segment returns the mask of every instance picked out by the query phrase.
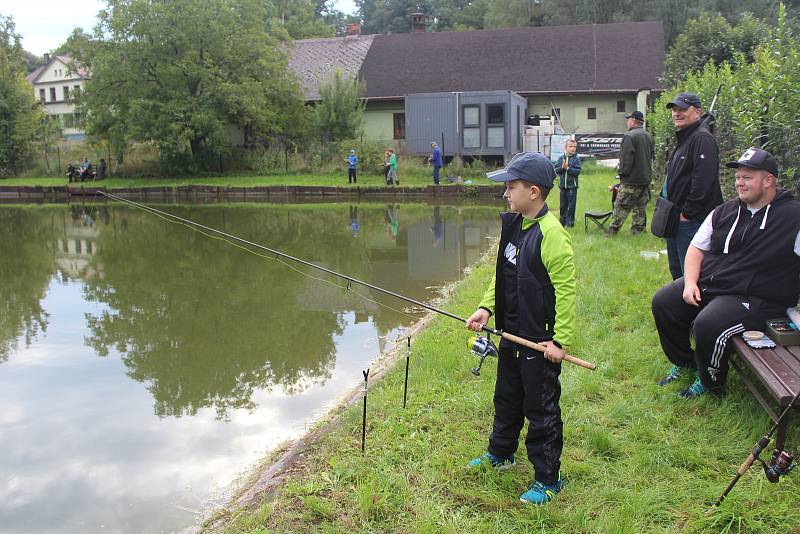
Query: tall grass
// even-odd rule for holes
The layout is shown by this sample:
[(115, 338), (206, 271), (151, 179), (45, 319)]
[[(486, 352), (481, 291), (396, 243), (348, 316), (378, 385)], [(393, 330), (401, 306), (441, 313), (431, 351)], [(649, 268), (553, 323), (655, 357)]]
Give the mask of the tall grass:
[[(255, 509), (223, 511), (217, 518), (224, 531), (240, 533), (281, 532), (601, 532), (800, 532), (799, 477), (795, 474), (772, 486), (754, 466), (742, 479), (717, 513), (707, 518), (703, 514), (771, 423), (734, 373), (730, 378), (727, 396), (684, 400), (676, 394), (690, 379), (660, 389), (654, 384), (670, 367), (659, 346), (649, 308), (652, 293), (670, 278), (664, 254), (654, 261), (640, 256), (641, 251), (661, 251), (664, 243), (649, 235), (630, 236), (627, 229), (611, 240), (590, 229), (586, 234), (580, 219), (572, 232), (577, 264), (579, 332), (574, 354), (599, 364), (595, 372), (563, 364), (561, 405), (566, 429), (562, 471), (569, 483), (550, 505), (538, 508), (520, 504), (518, 497), (532, 481), (532, 470), (521, 443), (518, 465), (507, 471), (466, 468), (468, 460), (484, 452), (493, 414), (492, 402), (495, 368), (489, 361), (478, 379), (468, 371), (476, 362), (466, 349), (467, 331), (456, 321), (440, 317), (412, 341), (408, 407), (402, 408), (404, 369), (401, 365), (370, 390), (366, 456), (360, 455), (361, 403), (342, 409), (330, 432), (309, 447), (292, 469), (290, 479)], [(477, 266), (444, 307), (464, 317), (473, 311), (491, 277), (491, 261)], [(592, 167), (585, 172), (578, 198), (578, 212), (608, 208), (611, 174)], [(800, 431), (791, 429), (788, 443), (797, 445)], [(557, 210), (556, 193), (549, 204)]]

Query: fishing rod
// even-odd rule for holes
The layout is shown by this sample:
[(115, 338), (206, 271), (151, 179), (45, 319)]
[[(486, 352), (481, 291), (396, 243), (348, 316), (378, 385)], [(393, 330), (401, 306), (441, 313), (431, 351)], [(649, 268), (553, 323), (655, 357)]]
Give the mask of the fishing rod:
[[(98, 189), (98, 193), (110, 199), (125, 203), (161, 216), (167, 217), (191, 226), (212, 232), (255, 248), (261, 249), (273, 254), (316, 269), (346, 280), (348, 289), (355, 283), (379, 292), (413, 304), (447, 317), (466, 323), (466, 319), (436, 307), (358, 279), (340, 273), (285, 253), (208, 226), (181, 217)], [(542, 352), (546, 350), (545, 346), (506, 332), (483, 325), (481, 330), (501, 337), (516, 344), (524, 346)], [(592, 370), (596, 369), (596, 365), (568, 354), (564, 356), (564, 360), (584, 368)]]
[(718, 113), (715, 109), (716, 104), (722, 88), (722, 84), (720, 83), (717, 88), (708, 111), (704, 113), (701, 119), (701, 124), (709, 130), (713, 134), (715, 129), (716, 121)]
[(795, 467), (794, 456), (788, 451), (776, 449), (769, 463), (763, 461), (760, 457), (761, 452), (767, 447), (774, 433), (800, 398), (799, 391), (781, 414), (767, 433), (759, 439), (753, 450), (745, 461), (739, 468), (730, 483), (706, 513), (705, 516), (711, 516), (740, 479), (757, 460), (762, 464), (767, 479), (772, 483), (777, 483), (780, 477), (787, 474)]

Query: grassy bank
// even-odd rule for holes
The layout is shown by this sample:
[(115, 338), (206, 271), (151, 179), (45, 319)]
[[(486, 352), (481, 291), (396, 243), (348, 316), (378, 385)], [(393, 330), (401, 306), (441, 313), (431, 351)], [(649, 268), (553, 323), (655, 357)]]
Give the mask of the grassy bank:
[[(659, 347), (649, 308), (651, 294), (669, 279), (666, 256), (647, 260), (639, 252), (663, 250), (663, 243), (649, 235), (630, 236), (628, 220), (623, 232), (611, 240), (591, 230), (585, 235), (582, 217), (573, 232), (578, 271), (579, 338), (574, 354), (599, 364), (594, 373), (564, 363), (561, 382), (565, 440), (562, 471), (569, 483), (555, 501), (542, 509), (520, 504), (518, 497), (532, 481), (532, 471), (521, 443), (518, 465), (505, 472), (466, 469), (467, 460), (484, 452), (491, 423), (495, 361), (488, 361), (479, 379), (469, 373), (478, 360), (467, 352), (468, 332), (456, 321), (439, 317), (413, 341), (408, 406), (403, 410), (403, 364), (370, 390), (366, 457), (360, 454), (361, 403), (343, 409), (332, 431), (310, 447), (293, 470), (293, 476), (257, 509), (230, 512), (221, 522), (227, 532), (776, 532), (800, 532), (800, 508), (797, 503), (800, 480), (797, 473), (772, 486), (755, 466), (746, 474), (713, 517), (703, 517), (708, 505), (722, 491), (770, 422), (735, 374), (730, 377), (728, 394), (723, 398), (680, 399), (675, 393), (690, 382), (686, 379), (661, 390), (654, 383), (669, 367)], [(489, 263), (477, 266), (444, 307), (454, 313), (467, 317), (474, 309), (492, 275)], [(607, 208), (609, 173), (596, 170), (584, 176), (578, 199), (578, 211)], [(800, 434), (795, 428), (789, 433), (789, 443), (797, 445)]]
[[(264, 175), (250, 174), (213, 176), (215, 175), (182, 177), (111, 177), (95, 182), (84, 182), (83, 185), (90, 186), (95, 185), (110, 188), (155, 187), (169, 187), (185, 185), (235, 186), (240, 187), (279, 185), (365, 187), (381, 187), (386, 185), (382, 174), (359, 172), (357, 184), (348, 184), (347, 169), (343, 166), (341, 170), (334, 173), (300, 174), (274, 174)], [(401, 187), (420, 187), (432, 184), (432, 169), (415, 161), (400, 166), (398, 172)], [(448, 185), (447, 176), (475, 182), (486, 182), (484, 173), (486, 169), (477, 163), (474, 168), (452, 166), (446, 167), (441, 174), (441, 185)], [(0, 179), (0, 185), (19, 186), (56, 186), (67, 185), (67, 177), (32, 177)], [(75, 183), (76, 188), (82, 183)]]

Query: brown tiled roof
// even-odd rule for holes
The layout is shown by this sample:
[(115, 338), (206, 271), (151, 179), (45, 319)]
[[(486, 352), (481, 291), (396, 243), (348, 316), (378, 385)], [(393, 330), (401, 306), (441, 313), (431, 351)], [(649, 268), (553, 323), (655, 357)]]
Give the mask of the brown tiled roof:
[(289, 68), (298, 77), (306, 100), (319, 100), (319, 84), (336, 69), (340, 69), (346, 74), (355, 77), (358, 73), (374, 39), (374, 35), (298, 40), (293, 43), (289, 61)]
[(413, 93), (510, 89), (523, 95), (542, 93), (578, 93), (636, 91), (642, 88), (662, 89), (659, 78), (663, 72), (664, 48), (663, 30), (660, 21), (610, 24), (515, 28), (458, 32), (409, 33), (375, 36), (359, 73), (367, 87), (366, 98), (391, 98)]

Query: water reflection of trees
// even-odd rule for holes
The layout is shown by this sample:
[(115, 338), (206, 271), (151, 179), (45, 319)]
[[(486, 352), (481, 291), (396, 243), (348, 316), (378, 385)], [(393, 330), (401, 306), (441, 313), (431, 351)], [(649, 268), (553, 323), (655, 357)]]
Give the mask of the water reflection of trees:
[[(127, 210), (115, 210), (109, 228), (101, 234), (97, 261), (104, 265), (105, 278), (86, 280), (86, 298), (108, 304), (111, 310), (86, 317), (91, 334), (86, 342), (103, 356), (116, 347), (132, 378), (145, 383), (155, 399), (155, 412), (160, 416), (193, 414), (203, 407), (214, 407), (222, 417), (235, 408), (253, 408), (252, 392), (279, 384), (290, 393), (329, 378), (335, 361), (334, 337), (343, 331), (342, 315), (323, 302), (339, 290), (316, 283), (278, 263), (254, 256), (144, 213)], [(324, 246), (326, 263), (361, 275), (367, 263), (364, 243), (353, 239), (340, 213), (327, 210), (276, 208), (225, 208), (203, 207), (180, 211), (182, 215), (311, 260), (319, 259)]]
[(54, 271), (54, 257), (51, 237), (54, 224), (55, 212), (38, 208), (6, 208), (0, 208), (0, 224), (4, 229), (4, 237), (0, 242), (0, 362), (7, 361), (9, 354), (18, 347), (19, 340), (23, 339), (28, 346), (39, 332), (47, 329), (48, 315), (41, 306), (41, 301), (45, 294)]

